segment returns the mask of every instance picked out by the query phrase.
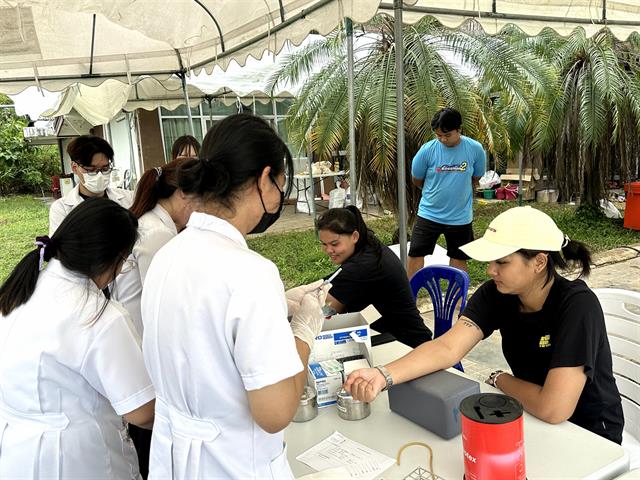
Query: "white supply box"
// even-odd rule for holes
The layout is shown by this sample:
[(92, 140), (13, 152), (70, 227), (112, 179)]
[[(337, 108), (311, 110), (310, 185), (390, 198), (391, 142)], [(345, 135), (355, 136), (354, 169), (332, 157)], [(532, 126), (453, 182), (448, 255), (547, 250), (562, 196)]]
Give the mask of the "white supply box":
[(344, 381), (342, 363), (335, 360), (340, 359), (350, 359), (354, 357), (364, 357), (369, 365), (373, 365), (371, 350), (371, 332), (368, 324), (379, 318), (380, 314), (371, 306), (360, 312), (335, 315), (325, 321), (321, 333), (316, 337), (309, 361), (308, 376), (308, 384), (315, 388), (319, 407), (335, 404), (337, 394), (340, 390)]
[(329, 360), (317, 363), (309, 364), (308, 369), (308, 383), (314, 386), (316, 392), (316, 396), (318, 407), (328, 406), (336, 403), (336, 397), (343, 385), (342, 364), (336, 360)]

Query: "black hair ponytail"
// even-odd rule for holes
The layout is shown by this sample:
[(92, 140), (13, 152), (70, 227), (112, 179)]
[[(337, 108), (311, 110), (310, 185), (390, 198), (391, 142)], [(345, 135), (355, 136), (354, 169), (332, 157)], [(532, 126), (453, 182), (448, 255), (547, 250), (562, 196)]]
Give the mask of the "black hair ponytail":
[(40, 254), (39, 251), (42, 246), (26, 254), (16, 266), (0, 288), (0, 313), (5, 316), (29, 299), (35, 289), (39, 273)]
[(560, 268), (564, 269), (571, 265), (579, 265), (581, 272), (579, 276), (584, 278), (590, 274), (592, 258), (591, 253), (586, 245), (580, 241), (571, 240), (566, 237), (566, 243), (562, 248), (562, 255), (556, 254), (562, 260), (562, 264), (559, 260), (553, 259)]
[(566, 270), (577, 264), (580, 268), (580, 272), (579, 277), (585, 277), (589, 275), (591, 268), (591, 263), (592, 259), (591, 254), (586, 244), (578, 241), (571, 240), (565, 235), (565, 241), (560, 251), (554, 252), (522, 249), (517, 252), (529, 260), (533, 258), (540, 253), (546, 253), (548, 257), (547, 266), (547, 277), (545, 282), (545, 286), (556, 273), (556, 269)]
[(250, 182), (255, 182), (266, 167), (270, 167), (272, 179), (288, 171), (286, 178), (285, 196), (289, 195), (292, 187), (293, 167), (291, 154), (286, 144), (266, 121), (257, 116), (246, 114), (229, 115), (210, 129), (204, 139), (198, 160), (190, 160), (181, 166), (178, 176), (179, 189), (188, 194), (193, 194), (207, 202), (212, 201), (232, 210), (239, 193)]

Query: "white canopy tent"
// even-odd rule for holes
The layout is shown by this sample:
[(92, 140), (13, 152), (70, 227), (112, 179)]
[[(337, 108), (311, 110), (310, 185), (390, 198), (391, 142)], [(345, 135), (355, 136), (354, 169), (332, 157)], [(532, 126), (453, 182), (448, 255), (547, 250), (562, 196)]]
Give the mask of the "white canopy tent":
[[(432, 0), (396, 0), (384, 2), (372, 0), (174, 0), (160, 4), (157, 0), (5, 0), (0, 8), (4, 29), (0, 38), (0, 92), (16, 93), (34, 84), (49, 90), (60, 90), (75, 82), (94, 86), (109, 78), (116, 78), (131, 84), (141, 76), (153, 76), (164, 80), (174, 73), (180, 76), (184, 85), (185, 72), (206, 69), (209, 73), (214, 65), (227, 66), (232, 58), (243, 64), (249, 55), (259, 58), (264, 50), (278, 52), (287, 39), (298, 45), (311, 31), (326, 34), (347, 18), (356, 23), (364, 23), (378, 13), (394, 14), (396, 22), (396, 38), (400, 38), (402, 21), (414, 22), (426, 15), (433, 15), (446, 25), (454, 27), (473, 17), (490, 33), (494, 33), (507, 23), (515, 23), (527, 33), (534, 34), (546, 26), (565, 34), (579, 24), (591, 35), (605, 25), (619, 38), (624, 39), (632, 32), (640, 28), (640, 3), (636, 0), (507, 0), (439, 0), (437, 8)], [(406, 232), (403, 103), (398, 101), (398, 147), (399, 217), (401, 258), (406, 260)], [(402, 43), (397, 41), (396, 70), (398, 92), (403, 90)]]
[[(398, 1), (362, 0), (172, 0), (168, 3), (151, 0), (5, 0), (0, 7), (3, 29), (0, 39), (0, 92), (17, 93), (27, 87), (36, 84), (51, 91), (58, 91), (74, 83), (97, 85), (109, 77), (132, 83), (140, 76), (155, 76), (161, 78), (191, 70), (197, 73), (204, 67), (210, 73), (215, 64), (225, 68), (233, 58), (243, 65), (248, 55), (260, 58), (265, 49), (277, 53), (288, 39), (298, 45), (313, 31), (326, 35), (347, 17), (356, 23), (366, 22), (379, 12), (391, 14)], [(404, 5), (404, 21), (413, 23), (426, 15), (433, 15), (446, 25), (454, 27), (471, 17), (477, 19), (489, 33), (494, 33), (507, 23), (517, 23), (526, 33), (533, 34), (549, 25), (561, 33), (567, 33), (577, 25), (582, 25), (590, 35), (606, 24), (621, 40), (640, 27), (640, 3), (636, 0), (445, 0), (439, 0), (436, 8), (432, 0), (405, 0)]]

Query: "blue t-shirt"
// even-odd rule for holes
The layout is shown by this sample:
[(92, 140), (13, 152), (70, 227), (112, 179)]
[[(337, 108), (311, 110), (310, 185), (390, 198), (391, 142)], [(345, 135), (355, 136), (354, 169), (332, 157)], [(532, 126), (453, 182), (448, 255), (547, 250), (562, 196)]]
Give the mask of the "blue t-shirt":
[(472, 182), (472, 177), (481, 177), (485, 172), (485, 165), (486, 157), (483, 147), (479, 142), (462, 135), (460, 143), (454, 147), (447, 147), (436, 139), (430, 141), (423, 145), (415, 156), (412, 163), (412, 176), (417, 179), (424, 180), (418, 214), (421, 217), (439, 223), (450, 225), (464, 225), (472, 222), (472, 199), (473, 195)]

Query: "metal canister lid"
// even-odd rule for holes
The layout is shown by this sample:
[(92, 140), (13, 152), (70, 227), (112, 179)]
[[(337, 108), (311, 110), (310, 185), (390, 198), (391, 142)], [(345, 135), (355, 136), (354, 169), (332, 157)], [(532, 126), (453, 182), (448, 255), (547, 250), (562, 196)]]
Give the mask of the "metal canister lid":
[(488, 424), (502, 424), (511, 422), (521, 417), (523, 413), (523, 408), (521, 403), (512, 397), (505, 395), (493, 393), (481, 393), (469, 396), (462, 400), (459, 408), (462, 415), (476, 422)]
[(312, 401), (316, 398), (316, 394), (315, 389), (307, 385), (306, 385), (300, 398), (300, 405), (305, 405)]

